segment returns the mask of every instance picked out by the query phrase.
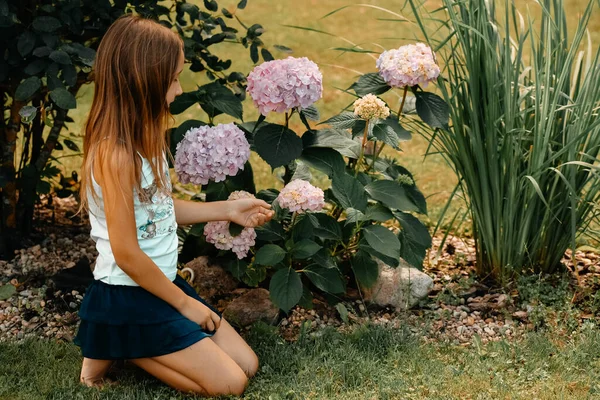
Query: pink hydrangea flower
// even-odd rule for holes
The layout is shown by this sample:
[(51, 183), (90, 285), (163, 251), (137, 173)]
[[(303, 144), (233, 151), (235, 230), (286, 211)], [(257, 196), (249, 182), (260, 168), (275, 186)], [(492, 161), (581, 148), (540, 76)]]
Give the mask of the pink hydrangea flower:
[[(224, 250), (230, 250), (236, 254), (240, 260), (246, 257), (251, 247), (255, 245), (255, 240), (257, 236), (254, 228), (244, 228), (240, 234), (236, 236), (232, 236), (229, 231), (230, 222), (226, 221), (213, 221), (206, 224), (204, 228), (204, 233), (207, 242), (212, 243), (217, 249)], [(231, 193), (228, 200), (234, 200), (246, 198), (254, 198), (253, 194), (243, 191), (237, 191)]]
[(298, 179), (290, 182), (282, 189), (277, 199), (278, 203), (282, 208), (286, 208), (293, 212), (303, 213), (306, 211), (319, 211), (325, 206), (323, 190), (312, 185), (308, 182), (303, 180)]
[(376, 63), (380, 75), (389, 86), (396, 87), (402, 87), (419, 85), (426, 87), (428, 83), (437, 79), (440, 73), (440, 68), (436, 63), (431, 48), (421, 42), (414, 45), (406, 45), (397, 49), (385, 51), (381, 54)]
[(177, 145), (175, 159), (175, 166), (179, 179), (183, 183), (190, 183), (202, 185), (206, 184), (211, 180), (218, 182), (225, 180), (227, 176), (234, 176), (243, 168), (250, 156), (250, 147), (243, 131), (232, 123), (227, 124), (221, 124), (214, 127), (204, 126), (190, 129), (185, 135), (182, 141)]
[(249, 74), (247, 79), (248, 83), (247, 90), (261, 114), (266, 116), (270, 111), (283, 112), (293, 108), (307, 108), (322, 97), (322, 75), (316, 64), (305, 57), (301, 58), (288, 57), (287, 59), (269, 61), (258, 66)]

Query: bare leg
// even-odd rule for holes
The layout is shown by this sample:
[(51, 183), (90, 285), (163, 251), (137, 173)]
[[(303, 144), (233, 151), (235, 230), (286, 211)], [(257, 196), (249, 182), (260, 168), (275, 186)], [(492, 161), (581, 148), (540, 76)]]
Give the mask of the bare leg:
[(247, 376), (234, 360), (216, 344), (211, 340), (204, 339), (187, 348), (171, 354), (157, 357), (130, 360), (135, 364), (170, 386), (185, 392), (191, 392), (207, 396), (232, 395), (241, 395), (245, 390), (248, 380)]
[(215, 334), (211, 339), (231, 358), (235, 361), (238, 365), (246, 374), (249, 378), (255, 375), (258, 369), (259, 363), (257, 356), (254, 352), (244, 340), (227, 321), (223, 319), (219, 328)]
[(84, 358), (83, 361), (80, 378), (80, 382), (87, 386), (101, 386), (104, 382), (104, 377), (106, 373), (114, 362), (111, 360), (101, 360), (86, 358)]

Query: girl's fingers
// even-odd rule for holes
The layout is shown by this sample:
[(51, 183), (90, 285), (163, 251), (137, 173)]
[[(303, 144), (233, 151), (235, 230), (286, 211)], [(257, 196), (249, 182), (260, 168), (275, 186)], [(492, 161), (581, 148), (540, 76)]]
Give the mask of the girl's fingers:
[(215, 331), (215, 324), (212, 319), (208, 319), (208, 321), (206, 323), (206, 327), (204, 329), (209, 332)]
[(221, 319), (216, 313), (212, 312), (211, 315), (212, 320), (216, 330), (220, 328), (221, 320)]

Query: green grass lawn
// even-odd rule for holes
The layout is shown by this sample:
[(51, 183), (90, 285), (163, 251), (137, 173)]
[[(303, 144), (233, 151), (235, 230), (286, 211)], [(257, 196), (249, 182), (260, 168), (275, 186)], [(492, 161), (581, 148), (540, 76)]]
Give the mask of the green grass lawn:
[[(322, 331), (315, 337), (307, 336), (294, 343), (284, 342), (270, 327), (258, 326), (251, 331), (248, 338), (261, 360), (261, 370), (251, 382), (244, 398), (251, 399), (518, 399), (587, 399), (600, 398), (600, 329), (590, 326), (568, 336), (557, 336), (550, 333), (531, 333), (523, 341), (511, 343), (500, 342), (466, 348), (441, 344), (425, 344), (404, 331), (364, 325), (345, 335), (332, 330)], [(120, 375), (120, 385), (99, 391), (82, 387), (77, 382), (80, 358), (75, 345), (46, 341), (29, 341), (22, 344), (0, 344), (0, 400), (73, 399), (181, 399), (187, 397), (164, 386), (144, 374), (127, 371)]]

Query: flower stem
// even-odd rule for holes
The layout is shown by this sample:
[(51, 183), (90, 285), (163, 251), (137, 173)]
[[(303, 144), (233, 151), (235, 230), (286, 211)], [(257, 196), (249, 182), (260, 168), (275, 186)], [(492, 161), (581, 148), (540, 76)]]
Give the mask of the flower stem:
[(292, 217), (290, 228), (290, 231), (295, 225), (297, 216), (297, 212), (293, 212)]
[(362, 141), (360, 154), (355, 167), (355, 177), (356, 175), (357, 177), (360, 166), (360, 164), (364, 156), (365, 148), (367, 142), (369, 123), (370, 125), (370, 120), (366, 120), (364, 132)]
[(290, 115), (289, 115), (287, 111), (285, 114), (285, 127), (288, 128), (289, 124)]
[(400, 120), (402, 112), (405, 102), (407, 96), (408, 86), (405, 86), (404, 89), (403, 96), (400, 107), (398, 111), (398, 120)]

